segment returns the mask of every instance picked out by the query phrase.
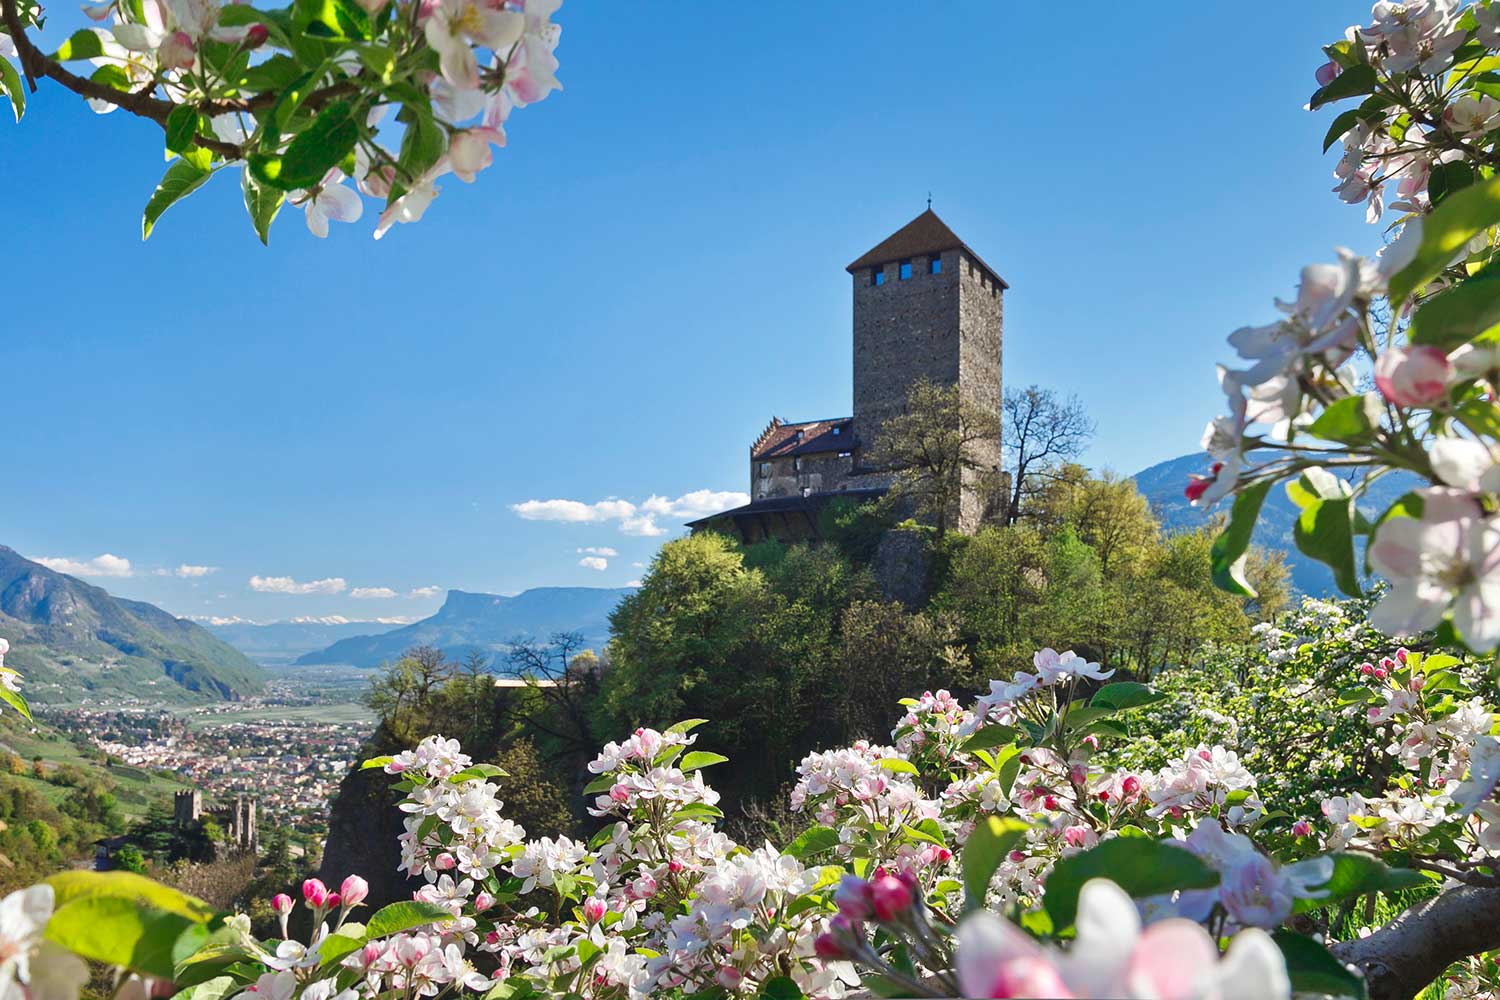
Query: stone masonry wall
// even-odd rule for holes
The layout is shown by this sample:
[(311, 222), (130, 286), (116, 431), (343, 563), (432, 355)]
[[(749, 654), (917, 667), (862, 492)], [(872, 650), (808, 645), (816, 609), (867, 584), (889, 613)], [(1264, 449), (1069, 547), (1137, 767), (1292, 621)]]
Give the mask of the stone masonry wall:
[(942, 253), (942, 274), (931, 275), (927, 256), (912, 258), (912, 276), (903, 282), (899, 275), (899, 263), (886, 264), (884, 284), (873, 286), (869, 269), (853, 274), (853, 400), (854, 434), (865, 452), (875, 443), (882, 422), (903, 410), (907, 388), (921, 376), (941, 385), (952, 385), (960, 379), (960, 329), (959, 250)]
[[(960, 266), (959, 323), (959, 383), (964, 397), (996, 418), (997, 424), (1002, 415), (1003, 288), (967, 257)], [(958, 525), (960, 532), (971, 533), (977, 530), (984, 516), (984, 492), (994, 489), (1001, 461), (1001, 442), (998, 434), (989, 441), (970, 444), (969, 457), (975, 468), (964, 473), (965, 487), (960, 506)]]
[(846, 489), (853, 463), (851, 454), (834, 452), (821, 452), (797, 457), (782, 457), (751, 461), (751, 499), (761, 499), (802, 495), (805, 488), (810, 493), (833, 492)]

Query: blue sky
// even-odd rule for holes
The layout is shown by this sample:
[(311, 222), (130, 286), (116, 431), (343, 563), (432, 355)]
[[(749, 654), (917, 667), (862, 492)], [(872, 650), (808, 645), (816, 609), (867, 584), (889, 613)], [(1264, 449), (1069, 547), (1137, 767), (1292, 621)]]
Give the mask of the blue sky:
[[(1260, 11), (1250, 44), (1243, 9), (1221, 4), (1125, 5), (617, 4), (572, 0), (559, 12), (562, 92), (512, 117), (509, 145), (473, 186), (449, 176), (425, 220), (372, 242), (373, 214), (319, 242), (286, 210), (263, 249), (245, 221), (236, 183), (224, 176), (166, 214), (148, 243), (139, 241), (139, 212), (162, 170), (160, 131), (122, 113), (102, 117), (45, 83), (21, 127), (0, 121), (0, 180), (7, 197), (8, 293), (0, 325), (0, 541), (26, 554), (86, 563), (108, 553), (130, 565), (91, 563), (92, 581), (183, 615), (280, 619), (304, 615), (423, 616), (441, 601), (421, 587), (511, 592), (542, 584), (623, 586), (679, 527), (681, 503), (651, 520), (525, 521), (511, 507), (529, 500), (630, 501), (747, 489), (747, 445), (772, 414), (798, 420), (850, 412), (850, 279), (842, 267), (922, 210), (929, 189), (941, 216), (1006, 278), (1005, 382), (1079, 394), (1100, 425), (1087, 462), (1127, 473), (1192, 450), (1220, 403), (1213, 372), (1231, 328), (1267, 319), (1273, 296), (1290, 294), (1302, 264), (1380, 245), (1378, 232), (1336, 199), (1320, 142), (1332, 115), (1303, 112), (1323, 44), (1369, 12), (1362, 3), (1282, 3)], [(48, 41), (78, 25), (59, 6)], [(398, 596), (355, 598), (355, 587)]]

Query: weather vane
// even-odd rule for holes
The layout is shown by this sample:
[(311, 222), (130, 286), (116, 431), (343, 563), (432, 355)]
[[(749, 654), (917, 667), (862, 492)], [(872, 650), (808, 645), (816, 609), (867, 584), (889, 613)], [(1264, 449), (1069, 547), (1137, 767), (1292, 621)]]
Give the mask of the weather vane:
[(927, 208), (930, 210), (932, 202), (932, 195), (930, 190), (927, 195)]

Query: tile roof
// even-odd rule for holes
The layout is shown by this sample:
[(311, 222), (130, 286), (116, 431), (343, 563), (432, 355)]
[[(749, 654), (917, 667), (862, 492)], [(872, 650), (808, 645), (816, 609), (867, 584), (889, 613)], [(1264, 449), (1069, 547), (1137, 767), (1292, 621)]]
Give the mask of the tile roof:
[(962, 249), (999, 283), (1002, 288), (1009, 288), (1008, 284), (949, 228), (929, 207), (917, 217), (849, 265), (846, 270), (852, 273), (875, 266), (909, 258), (920, 257), (954, 249)]
[(786, 423), (775, 417), (751, 448), (751, 458), (755, 460), (827, 452), (852, 451), (854, 443), (852, 417), (838, 418), (797, 423)]
[(816, 513), (825, 505), (836, 499), (848, 499), (858, 501), (875, 500), (889, 491), (883, 487), (874, 487), (815, 493), (805, 496), (797, 495), (760, 499), (739, 507), (703, 517), (687, 523), (688, 527), (705, 526), (719, 518), (753, 516), (765, 514), (799, 512)]

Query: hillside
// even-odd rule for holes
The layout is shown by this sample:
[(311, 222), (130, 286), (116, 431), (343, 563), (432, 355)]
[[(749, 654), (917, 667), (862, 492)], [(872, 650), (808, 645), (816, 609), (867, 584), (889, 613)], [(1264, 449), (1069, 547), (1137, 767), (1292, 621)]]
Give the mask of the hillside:
[[(1133, 477), (1140, 492), (1146, 497), (1163, 526), (1169, 530), (1197, 528), (1215, 514), (1228, 512), (1228, 503), (1221, 504), (1214, 512), (1192, 507), (1182, 492), (1191, 474), (1204, 472), (1211, 462), (1204, 454), (1189, 454), (1151, 466)], [(1254, 536), (1255, 544), (1285, 553), (1294, 586), (1302, 593), (1315, 596), (1337, 594), (1331, 571), (1326, 566), (1298, 552), (1293, 537), (1293, 526), (1298, 510), (1282, 487), (1275, 487), (1268, 493)], [(1394, 472), (1376, 481), (1360, 503), (1360, 508), (1369, 518), (1378, 515), (1403, 494), (1421, 485), (1414, 475)]]
[(262, 665), (277, 666), (293, 663), (300, 656), (320, 650), (339, 640), (359, 636), (370, 636), (399, 627), (403, 623), (398, 621), (320, 619), (261, 623), (243, 621), (210, 623), (203, 626), (210, 632)]
[(257, 664), (198, 625), (146, 603), (118, 598), (101, 589), (26, 559), (13, 550), (0, 545), (0, 632), (13, 646), (6, 663), (19, 669), (26, 678), (28, 699), (38, 704), (81, 701), (104, 695), (139, 699), (155, 703), (236, 699), (261, 691), (263, 676)]
[(298, 657), (297, 664), (339, 663), (369, 668), (398, 658), (405, 650), (418, 645), (436, 646), (456, 660), (474, 651), (489, 655), (503, 655), (513, 638), (524, 635), (544, 640), (553, 632), (582, 632), (587, 645), (602, 646), (609, 636), (608, 616), (622, 597), (632, 592), (629, 588), (548, 587), (531, 589), (513, 597), (450, 590), (442, 607), (430, 618), (385, 633), (344, 639), (314, 653)]

